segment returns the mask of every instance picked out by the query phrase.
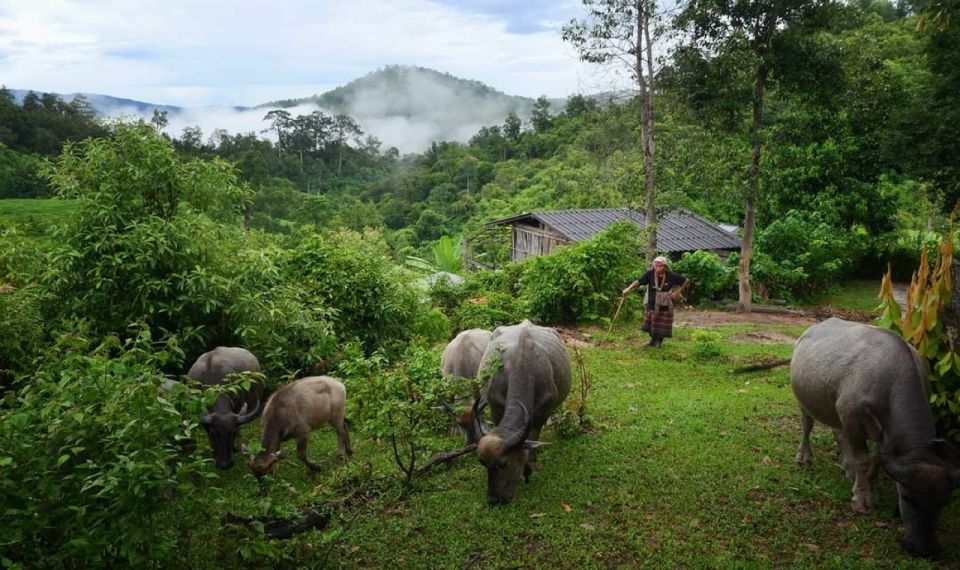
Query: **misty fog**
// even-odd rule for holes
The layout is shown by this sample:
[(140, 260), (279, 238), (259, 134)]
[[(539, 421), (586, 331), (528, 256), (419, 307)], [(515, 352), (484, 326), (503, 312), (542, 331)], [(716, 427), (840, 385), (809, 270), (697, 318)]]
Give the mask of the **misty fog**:
[[(403, 153), (421, 152), (433, 141), (467, 141), (483, 126), (502, 124), (508, 113), (513, 110), (524, 119), (528, 118), (531, 101), (526, 105), (502, 95), (480, 95), (451, 82), (443, 82), (426, 73), (407, 73), (400, 85), (381, 83), (373, 87), (364, 85), (350, 92), (352, 96), (340, 110), (306, 104), (285, 108), (292, 116), (305, 115), (318, 110), (330, 116), (342, 112), (357, 120), (364, 132), (381, 140), (384, 148), (395, 147)], [(252, 132), (275, 142), (275, 133), (261, 132), (269, 126), (263, 118), (273, 107), (261, 107), (239, 111), (229, 107), (198, 107), (168, 113), (168, 124), (164, 130), (170, 136), (180, 138), (184, 127), (200, 126), (205, 140), (217, 129), (224, 129), (231, 134)], [(135, 116), (150, 120), (152, 113), (128, 108), (115, 108), (105, 111), (110, 116)]]

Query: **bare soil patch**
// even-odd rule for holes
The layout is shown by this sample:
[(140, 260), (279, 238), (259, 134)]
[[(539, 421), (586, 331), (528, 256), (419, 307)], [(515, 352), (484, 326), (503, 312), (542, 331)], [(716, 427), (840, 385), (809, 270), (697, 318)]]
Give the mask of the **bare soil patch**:
[(678, 325), (683, 324), (701, 327), (720, 326), (734, 324), (770, 324), (808, 326), (817, 323), (817, 318), (811, 315), (799, 312), (763, 313), (756, 312), (746, 313), (740, 313), (725, 311), (677, 310), (673, 321)]
[(760, 331), (749, 332), (731, 336), (730, 340), (737, 342), (759, 344), (789, 344), (795, 341), (797, 336), (788, 334), (774, 330), (762, 330)]

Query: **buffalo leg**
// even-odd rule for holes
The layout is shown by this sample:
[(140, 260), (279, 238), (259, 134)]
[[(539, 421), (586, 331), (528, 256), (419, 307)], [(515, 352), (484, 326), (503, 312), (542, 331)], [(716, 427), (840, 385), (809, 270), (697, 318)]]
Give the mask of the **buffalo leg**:
[(811, 453), (809, 439), (814, 423), (814, 419), (801, 408), (801, 417), (802, 433), (801, 442), (795, 460), (797, 464), (808, 464), (811, 460)]
[(297, 448), (298, 456), (303, 463), (311, 470), (316, 471), (321, 469), (320, 465), (311, 461), (307, 457), (307, 448), (308, 438), (306, 434), (297, 436)]
[(846, 444), (849, 448), (855, 472), (852, 503), (853, 511), (864, 512), (872, 508), (873, 502), (871, 483), (871, 473), (873, 469), (873, 458), (867, 446), (867, 436), (855, 418), (841, 417)]
[(339, 422), (335, 427), (338, 440), (338, 448), (337, 455), (338, 461), (342, 463), (352, 456), (353, 452), (347, 428), (345, 421), (341, 418)]
[(855, 461), (853, 451), (842, 429), (833, 429), (834, 436), (841, 458), (841, 466), (844, 472), (845, 478), (850, 482), (854, 482), (856, 479), (857, 470), (856, 472)]

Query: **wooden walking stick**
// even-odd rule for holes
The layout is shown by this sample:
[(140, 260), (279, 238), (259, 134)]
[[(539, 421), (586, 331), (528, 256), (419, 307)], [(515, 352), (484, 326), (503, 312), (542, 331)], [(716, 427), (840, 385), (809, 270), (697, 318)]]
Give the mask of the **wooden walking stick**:
[(626, 295), (621, 295), (618, 305), (607, 332), (608, 336), (612, 331), (612, 329), (621, 309), (621, 308), (626, 297)]

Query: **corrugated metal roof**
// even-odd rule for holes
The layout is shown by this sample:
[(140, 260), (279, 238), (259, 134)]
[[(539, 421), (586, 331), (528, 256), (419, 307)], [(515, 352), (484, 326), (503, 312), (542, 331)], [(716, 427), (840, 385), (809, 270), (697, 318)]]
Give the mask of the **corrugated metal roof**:
[[(665, 252), (676, 252), (702, 250), (738, 250), (741, 246), (741, 240), (703, 218), (683, 209), (670, 210), (659, 220), (658, 237), (658, 250)], [(567, 210), (535, 212), (487, 222), (488, 226), (518, 223), (528, 219), (537, 221), (575, 242), (590, 238), (614, 221), (629, 220), (642, 229), (645, 225), (645, 216), (641, 211), (625, 208), (608, 208), (604, 209)]]

